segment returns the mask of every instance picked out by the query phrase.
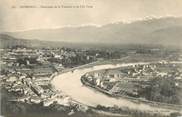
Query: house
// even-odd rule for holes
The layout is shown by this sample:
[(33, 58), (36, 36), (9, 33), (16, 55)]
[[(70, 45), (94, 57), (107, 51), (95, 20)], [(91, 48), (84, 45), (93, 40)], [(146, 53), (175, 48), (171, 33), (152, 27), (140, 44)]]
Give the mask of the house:
[(40, 98), (36, 96), (32, 96), (30, 99), (30, 102), (37, 104), (41, 102), (41, 99)]
[(19, 79), (15, 76), (11, 76), (5, 80), (8, 82), (14, 82), (18, 80)]

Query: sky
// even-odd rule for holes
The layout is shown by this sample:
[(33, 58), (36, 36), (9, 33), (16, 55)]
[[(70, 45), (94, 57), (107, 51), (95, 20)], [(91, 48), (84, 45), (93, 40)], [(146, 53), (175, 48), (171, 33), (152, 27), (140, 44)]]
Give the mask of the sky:
[[(102, 25), (116, 22), (120, 21), (127, 22), (133, 22), (131, 21), (139, 20), (150, 17), (165, 17), (169, 16), (180, 17), (182, 16), (182, 0), (0, 0), (0, 32), (7, 31), (19, 31), (37, 29), (46, 29), (63, 27), (68, 26), (92, 25)], [(48, 7), (55, 6), (55, 5), (60, 6), (62, 5), (67, 6), (72, 6), (85, 5), (92, 6), (92, 8), (40, 8), (40, 6)], [(28, 6), (32, 6), (37, 8), (20, 8), (20, 7)], [(17, 8), (11, 8), (15, 6)]]

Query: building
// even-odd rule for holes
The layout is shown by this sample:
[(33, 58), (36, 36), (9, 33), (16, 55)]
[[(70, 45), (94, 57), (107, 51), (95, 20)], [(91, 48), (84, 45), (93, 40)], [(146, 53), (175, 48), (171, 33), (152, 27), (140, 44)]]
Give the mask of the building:
[(39, 96), (41, 96), (43, 94), (44, 90), (39, 86), (35, 84), (32, 84), (31, 87), (32, 91)]
[(41, 100), (39, 97), (35, 96), (31, 96), (30, 101), (32, 103), (38, 104), (42, 101)]

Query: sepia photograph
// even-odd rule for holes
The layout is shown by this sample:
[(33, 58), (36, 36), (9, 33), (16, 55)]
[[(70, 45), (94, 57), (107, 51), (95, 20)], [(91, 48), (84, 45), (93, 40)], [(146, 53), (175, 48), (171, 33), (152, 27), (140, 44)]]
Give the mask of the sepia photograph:
[(182, 117), (182, 0), (1, 0), (0, 3), (0, 117)]

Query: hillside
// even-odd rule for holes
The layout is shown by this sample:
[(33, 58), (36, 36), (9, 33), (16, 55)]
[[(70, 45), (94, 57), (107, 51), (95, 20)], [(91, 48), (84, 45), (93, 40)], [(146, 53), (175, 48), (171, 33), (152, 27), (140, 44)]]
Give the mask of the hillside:
[(0, 42), (0, 48), (9, 48), (15, 46), (26, 46), (30, 45), (29, 42), (29, 40), (24, 40), (15, 38), (11, 36), (4, 34), (0, 34), (0, 40), (1, 44)]
[(66, 45), (66, 43), (58, 42), (43, 41), (39, 40), (30, 40), (19, 38), (15, 38), (12, 36), (10, 36), (6, 34), (0, 34), (0, 43), (1, 41), (0, 46), (0, 48), (10, 48), (18, 46), (19, 47), (28, 47), (33, 48), (31, 47), (35, 48), (50, 47), (54, 47), (58, 46), (60, 47), (64, 45)]

